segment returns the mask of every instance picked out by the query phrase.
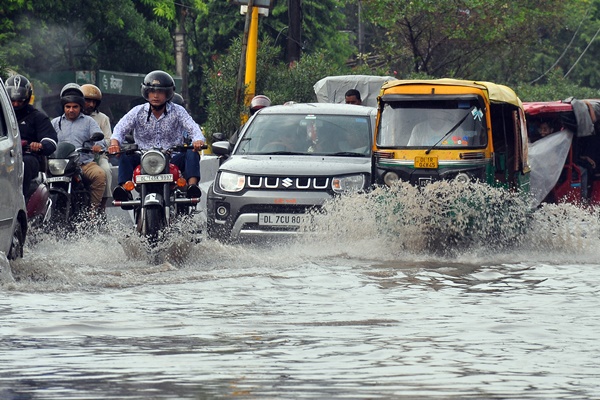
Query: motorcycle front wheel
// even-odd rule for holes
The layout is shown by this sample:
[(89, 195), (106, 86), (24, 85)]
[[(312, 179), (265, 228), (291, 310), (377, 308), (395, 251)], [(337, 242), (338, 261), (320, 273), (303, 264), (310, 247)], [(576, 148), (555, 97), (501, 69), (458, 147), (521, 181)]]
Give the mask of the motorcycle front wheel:
[[(138, 231), (146, 236), (151, 243), (156, 243), (158, 239), (159, 232), (165, 227), (165, 219), (163, 213), (163, 209), (160, 207), (147, 207), (145, 210), (145, 221), (138, 221)], [(138, 218), (141, 218), (142, 214), (141, 212)]]

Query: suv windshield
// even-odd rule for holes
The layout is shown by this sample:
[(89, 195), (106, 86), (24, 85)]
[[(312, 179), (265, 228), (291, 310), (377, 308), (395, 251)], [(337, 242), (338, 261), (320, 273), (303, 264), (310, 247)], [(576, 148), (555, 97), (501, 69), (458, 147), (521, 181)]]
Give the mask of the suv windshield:
[(477, 98), (471, 99), (429, 100), (420, 101), (412, 99), (385, 103), (381, 117), (380, 130), (376, 144), (381, 147), (422, 148), (440, 147), (445, 148), (478, 148), (487, 146), (487, 134), (485, 114)]
[(364, 116), (342, 115), (286, 114), (257, 114), (245, 131), (234, 154), (274, 154), (311, 155), (370, 156), (371, 146), (371, 128), (368, 117)]

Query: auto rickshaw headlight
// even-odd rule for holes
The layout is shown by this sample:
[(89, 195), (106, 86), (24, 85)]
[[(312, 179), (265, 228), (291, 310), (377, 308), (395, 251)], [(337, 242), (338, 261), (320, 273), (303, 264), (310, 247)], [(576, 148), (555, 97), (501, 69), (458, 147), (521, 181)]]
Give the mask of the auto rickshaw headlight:
[(399, 181), (399, 177), (397, 173), (395, 172), (387, 172), (383, 177), (384, 182), (387, 186), (391, 187), (392, 186)]
[(456, 175), (457, 176), (453, 179), (457, 182), (461, 184), (466, 184), (470, 182), (471, 180), (470, 176), (466, 173), (460, 173)]

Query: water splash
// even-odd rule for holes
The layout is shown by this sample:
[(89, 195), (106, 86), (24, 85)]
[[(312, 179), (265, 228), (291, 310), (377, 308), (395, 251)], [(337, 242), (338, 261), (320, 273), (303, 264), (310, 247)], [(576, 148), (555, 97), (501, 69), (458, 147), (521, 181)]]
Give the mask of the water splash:
[[(433, 255), (444, 258), (462, 257), (466, 254), (475, 255), (505, 254), (511, 252), (518, 254), (529, 251), (560, 251), (575, 254), (595, 252), (600, 240), (600, 227), (597, 210), (571, 205), (546, 205), (536, 210), (531, 210), (527, 196), (514, 192), (475, 183), (465, 185), (456, 182), (442, 181), (418, 188), (403, 182), (391, 188), (379, 187), (370, 193), (336, 197), (325, 205), (322, 210), (313, 212), (314, 217), (311, 223), (301, 227), (304, 232), (314, 234), (319, 237), (319, 243), (328, 248), (348, 248), (348, 243), (353, 243), (363, 255), (387, 254), (391, 257), (401, 258), (407, 255)], [(309, 234), (304, 240), (315, 243)]]

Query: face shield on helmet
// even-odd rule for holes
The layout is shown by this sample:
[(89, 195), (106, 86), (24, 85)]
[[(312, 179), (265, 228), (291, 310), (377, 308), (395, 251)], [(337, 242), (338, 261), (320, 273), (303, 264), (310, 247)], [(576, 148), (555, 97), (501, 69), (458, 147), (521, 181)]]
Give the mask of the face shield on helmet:
[(33, 92), (31, 84), (27, 78), (21, 75), (15, 75), (8, 78), (6, 82), (6, 88), (11, 100), (17, 102), (24, 102), (21, 106), (14, 108), (16, 109), (20, 109), (29, 103), (31, 97)]
[(166, 101), (170, 101), (173, 97), (175, 92), (175, 83), (172, 77), (167, 73), (163, 71), (157, 70), (147, 74), (141, 86), (141, 93), (143, 97), (146, 101), (149, 101), (149, 92), (156, 90), (164, 91), (166, 95)]

